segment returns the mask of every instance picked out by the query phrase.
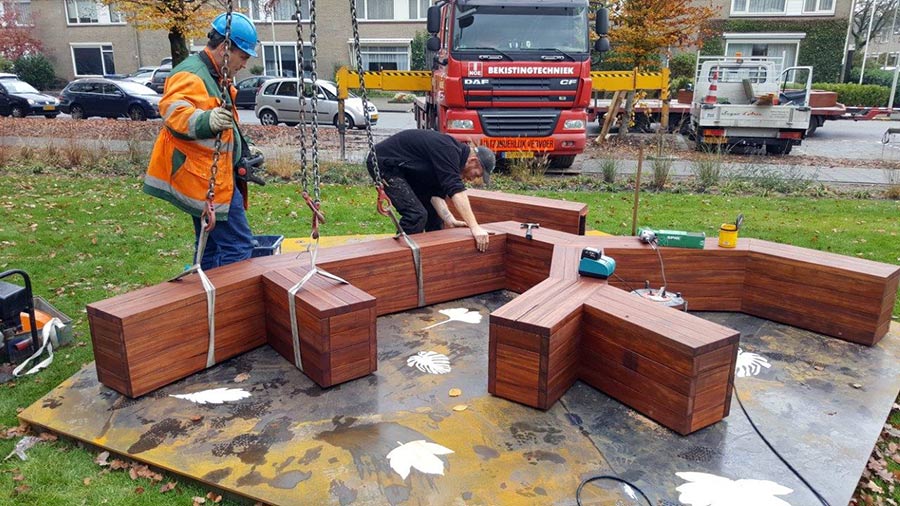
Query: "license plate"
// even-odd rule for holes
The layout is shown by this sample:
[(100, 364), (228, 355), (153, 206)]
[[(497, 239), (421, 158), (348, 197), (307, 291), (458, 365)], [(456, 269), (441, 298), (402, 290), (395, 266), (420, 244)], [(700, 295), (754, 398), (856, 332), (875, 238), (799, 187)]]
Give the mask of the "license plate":
[(481, 144), (495, 151), (503, 151), (507, 152), (520, 151), (551, 151), (554, 147), (554, 140), (550, 138), (505, 137), (484, 137), (481, 141)]
[(534, 158), (535, 156), (534, 152), (530, 151), (508, 151), (503, 153), (503, 158), (514, 159), (519, 159)]
[(703, 138), (703, 142), (707, 144), (723, 144), (727, 143), (727, 138), (725, 137), (714, 137), (704, 136)]
[(44, 111), (53, 111), (57, 108), (55, 106), (51, 105), (47, 105), (43, 106), (43, 108)]
[(376, 112), (375, 114), (371, 114), (370, 117), (371, 120), (378, 120), (379, 115)]

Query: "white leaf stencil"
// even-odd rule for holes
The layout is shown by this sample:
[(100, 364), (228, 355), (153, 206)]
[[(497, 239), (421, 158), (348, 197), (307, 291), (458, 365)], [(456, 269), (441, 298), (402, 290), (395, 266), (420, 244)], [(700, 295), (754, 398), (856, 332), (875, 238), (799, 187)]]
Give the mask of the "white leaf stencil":
[(200, 404), (221, 404), (227, 402), (231, 402), (238, 401), (251, 396), (250, 392), (243, 389), (221, 388), (207, 390), (186, 394), (169, 395), (169, 396)]
[(405, 444), (398, 442), (399, 446), (387, 454), (391, 468), (395, 471), (405, 480), (409, 474), (412, 467), (426, 474), (444, 474), (444, 462), (436, 456), (454, 453), (453, 451), (440, 445), (422, 440), (416, 440)]
[(477, 311), (471, 311), (465, 308), (451, 308), (438, 311), (448, 317), (448, 319), (431, 325), (422, 330), (427, 330), (440, 325), (453, 321), (459, 321), (472, 324), (477, 324), (481, 322), (482, 318), (482, 314)]
[(755, 376), (759, 374), (763, 368), (770, 368), (771, 366), (766, 358), (758, 354), (749, 352), (745, 352), (739, 347), (736, 362), (736, 377), (746, 377)]
[(740, 479), (735, 481), (727, 478), (705, 473), (693, 472), (677, 472), (677, 476), (689, 482), (681, 485), (675, 489), (680, 493), (679, 500), (682, 504), (692, 506), (790, 506), (790, 503), (774, 496), (791, 494), (793, 490), (771, 481), (764, 480)]
[(450, 361), (448, 357), (442, 354), (432, 351), (420, 351), (415, 355), (408, 358), (407, 363), (408, 367), (415, 367), (419, 370), (431, 374), (448, 374), (451, 370)]

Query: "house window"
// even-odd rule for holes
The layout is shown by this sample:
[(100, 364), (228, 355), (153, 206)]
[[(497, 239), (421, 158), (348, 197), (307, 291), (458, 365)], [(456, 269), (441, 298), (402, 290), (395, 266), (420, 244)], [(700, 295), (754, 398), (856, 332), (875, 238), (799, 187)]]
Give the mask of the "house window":
[[(247, 14), (252, 20), (260, 22), (283, 21), (295, 21), (296, 6), (293, 0), (275, 0), (273, 3), (266, 0), (239, 0), (239, 10)], [(309, 0), (301, 0), (301, 19), (309, 19)]]
[(834, 0), (805, 0), (803, 12), (806, 13), (818, 13), (833, 14), (835, 10), (834, 5)]
[[(296, 43), (262, 43), (264, 63), (264, 75), (283, 77), (297, 77), (296, 56)], [(304, 48), (303, 56), (305, 69), (308, 73), (311, 69), (311, 60), (312, 56), (311, 47), (307, 45)]]
[(357, 11), (359, 19), (376, 20), (389, 20), (394, 19), (394, 0), (356, 0)]
[(427, 10), (431, 4), (430, 0), (409, 0), (409, 19), (427, 19)]
[[(394, 70), (410, 70), (410, 49), (409, 42), (407, 39), (402, 45), (395, 41), (388, 43), (376, 43), (361, 41), (360, 48), (364, 70), (369, 71)], [(354, 57), (351, 61), (355, 61)]]
[[(785, 11), (786, 0), (733, 0), (732, 7), (732, 13), (757, 14), (783, 14)], [(833, 1), (831, 0), (819, 0), (822, 1)]]
[(111, 44), (73, 44), (71, 47), (73, 63), (76, 77), (115, 74), (115, 68), (113, 54), (113, 48)]
[(83, 24), (106, 24), (125, 23), (124, 15), (112, 6), (108, 6), (101, 3), (97, 0), (66, 0), (66, 9), (68, 24), (72, 25)]
[(11, 17), (16, 26), (33, 26), (33, 22), (31, 4), (31, 0), (8, 0), (6, 1), (0, 2), (0, 15), (6, 14), (6, 10), (10, 9), (12, 14)]

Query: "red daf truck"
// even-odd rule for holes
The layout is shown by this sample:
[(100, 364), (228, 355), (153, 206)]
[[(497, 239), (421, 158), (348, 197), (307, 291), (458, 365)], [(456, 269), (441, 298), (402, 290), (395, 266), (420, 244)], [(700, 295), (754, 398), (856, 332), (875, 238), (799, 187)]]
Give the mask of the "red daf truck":
[[(427, 19), (428, 39), (426, 59), (433, 64), (431, 90), (415, 103), (417, 126), (447, 133), (458, 139), (488, 146), (502, 158), (528, 158), (547, 155), (553, 168), (569, 168), (586, 144), (587, 109), (591, 98), (591, 45), (589, 35), (589, 8), (587, 0), (444, 0), (429, 8)], [(600, 37), (593, 46), (599, 51), (609, 50), (607, 10), (602, 9), (596, 15), (595, 30)]]

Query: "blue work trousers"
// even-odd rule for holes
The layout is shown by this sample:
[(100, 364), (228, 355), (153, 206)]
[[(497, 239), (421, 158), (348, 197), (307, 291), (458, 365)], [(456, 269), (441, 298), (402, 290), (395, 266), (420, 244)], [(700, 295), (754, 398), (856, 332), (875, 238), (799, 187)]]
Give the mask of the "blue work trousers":
[[(240, 191), (235, 187), (230, 205), (227, 221), (217, 220), (214, 229), (210, 232), (201, 263), (203, 271), (250, 258), (255, 244), (243, 205), (243, 197)], [(195, 255), (201, 227), (201, 222), (199, 218), (194, 217), (193, 221), (195, 233)]]

